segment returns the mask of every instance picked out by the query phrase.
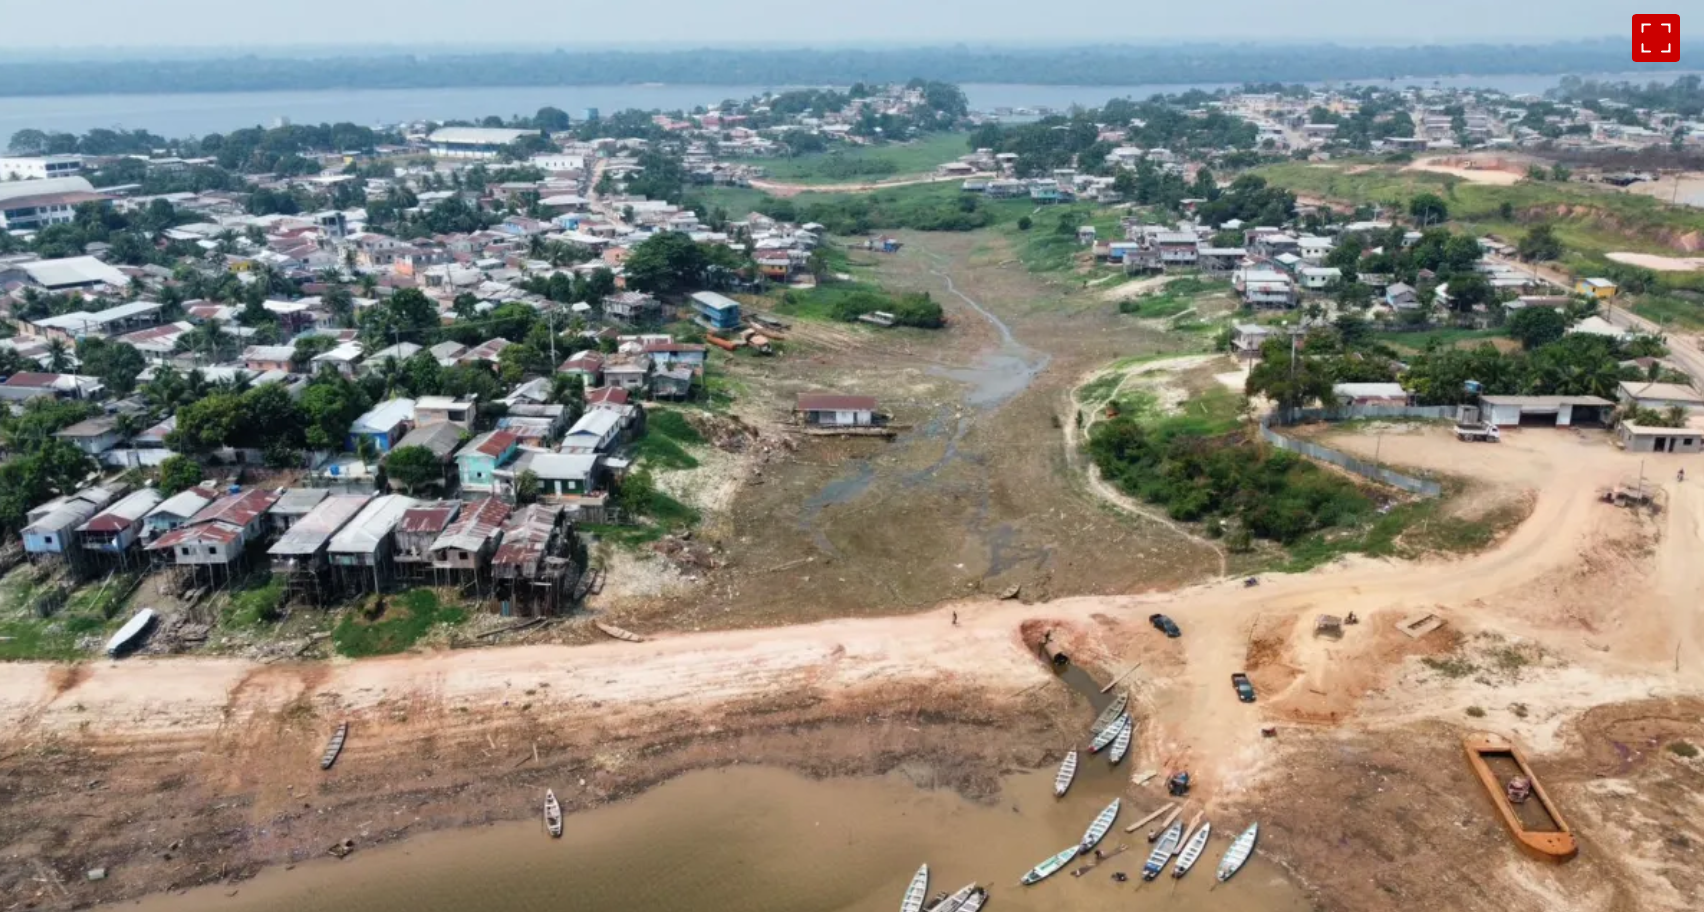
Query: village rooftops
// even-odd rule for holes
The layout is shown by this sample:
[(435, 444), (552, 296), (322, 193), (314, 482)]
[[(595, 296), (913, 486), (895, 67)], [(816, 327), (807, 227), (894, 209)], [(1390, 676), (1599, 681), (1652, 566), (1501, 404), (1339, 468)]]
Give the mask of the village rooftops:
[(264, 489), (251, 489), (246, 491), (224, 495), (191, 517), (191, 523), (196, 525), (214, 522), (226, 523), (240, 528), (247, 526), (264, 514), (279, 500), (280, 495)]
[(343, 529), (333, 536), (328, 547), (329, 553), (358, 554), (373, 554), (381, 543), (395, 528), (405, 513), (420, 503), (417, 499), (399, 495), (384, 495), (375, 498), (353, 519), (346, 524)]
[(629, 401), (629, 394), (626, 389), (619, 387), (603, 387), (586, 392), (586, 400), (588, 405), (626, 405)]
[(372, 498), (368, 494), (339, 494), (328, 496), (301, 519), (290, 527), (268, 551), (270, 555), (282, 557), (316, 554), (330, 538), (363, 509)]
[(276, 516), (301, 517), (309, 513), (329, 495), (327, 490), (316, 488), (292, 488), (284, 491), (268, 512)]
[(128, 280), (124, 273), (92, 256), (81, 256), (47, 260), (22, 264), (18, 268), (27, 274), (34, 283), (50, 289), (97, 284), (120, 286), (127, 284)]
[(402, 423), (413, 419), (415, 412), (415, 401), (411, 399), (392, 399), (381, 403), (355, 420), (351, 427), (351, 433), (358, 435), (387, 433)]
[(246, 347), (242, 353), (241, 359), (246, 363), (258, 362), (267, 363), (288, 363), (293, 359), (295, 350), (293, 346), (285, 345), (261, 345)]
[(511, 432), (503, 430), (494, 430), (484, 435), (473, 442), (467, 451), (495, 458), (499, 458), (519, 441), (519, 437)]
[(1625, 399), (1640, 400), (1654, 400), (1691, 406), (1704, 406), (1704, 395), (1691, 387), (1682, 384), (1634, 381), (1622, 381), (1619, 385), (1619, 390)]
[(213, 491), (199, 487), (191, 487), (169, 497), (152, 509), (148, 515), (167, 515), (189, 519), (206, 507), (217, 496)]
[(393, 450), (417, 446), (425, 448), (441, 459), (447, 458), (460, 444), (463, 432), (461, 426), (445, 422), (437, 422), (416, 427), (395, 444)]
[(80, 532), (119, 532), (128, 528), (160, 504), (163, 498), (156, 488), (143, 488), (125, 497), (104, 510), (76, 530)]
[(508, 504), (492, 496), (465, 506), (457, 518), (451, 522), (431, 545), (430, 550), (434, 552), (445, 549), (452, 549), (475, 553), (500, 532), (512, 511)]
[(808, 393), (798, 395), (796, 411), (874, 411), (877, 406), (877, 401), (874, 397), (820, 393)]
[(459, 500), (422, 503), (405, 511), (398, 524), (398, 531), (405, 533), (417, 534), (430, 532), (436, 535), (443, 532), (458, 512), (461, 506)]

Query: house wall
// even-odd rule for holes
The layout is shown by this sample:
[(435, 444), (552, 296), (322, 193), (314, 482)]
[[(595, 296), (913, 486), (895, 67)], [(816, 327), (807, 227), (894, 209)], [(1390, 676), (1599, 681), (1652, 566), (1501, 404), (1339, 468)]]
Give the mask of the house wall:
[(96, 437), (74, 438), (61, 438), (86, 454), (92, 456), (97, 456), (114, 448), (120, 441), (119, 435), (115, 432), (110, 432)]
[(1487, 410), (1487, 422), (1502, 426), (1511, 426), (1520, 424), (1521, 410), (1519, 406), (1507, 405), (1488, 405)]
[(232, 562), (242, 549), (242, 537), (227, 544), (202, 542), (184, 543), (171, 549), (173, 561), (179, 565), (224, 565)]
[(72, 534), (67, 530), (55, 530), (57, 531), (25, 534), (23, 538), (26, 552), (56, 554), (64, 553), (67, 544), (66, 540)]
[(458, 458), (458, 469), (461, 485), (464, 489), (479, 491), (491, 491), (495, 483), (496, 460), (484, 454), (475, 453)]

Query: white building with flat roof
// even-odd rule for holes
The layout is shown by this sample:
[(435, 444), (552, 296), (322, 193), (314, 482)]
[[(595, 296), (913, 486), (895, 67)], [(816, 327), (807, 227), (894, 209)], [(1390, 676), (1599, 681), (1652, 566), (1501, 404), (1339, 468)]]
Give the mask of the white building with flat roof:
[(428, 138), (433, 156), (459, 158), (495, 158), (505, 146), (511, 145), (523, 137), (540, 135), (538, 131), (500, 128), (446, 127), (434, 131)]
[(43, 156), (26, 156), (0, 157), (0, 181), (36, 180), (76, 176), (82, 172), (82, 157), (73, 155), (47, 155)]

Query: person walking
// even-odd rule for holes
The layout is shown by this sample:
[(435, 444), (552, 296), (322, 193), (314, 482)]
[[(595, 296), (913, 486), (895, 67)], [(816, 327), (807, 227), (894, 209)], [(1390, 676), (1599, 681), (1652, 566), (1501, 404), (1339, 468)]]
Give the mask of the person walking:
[(952, 626), (958, 626), (958, 615), (955, 610), (952, 614)]

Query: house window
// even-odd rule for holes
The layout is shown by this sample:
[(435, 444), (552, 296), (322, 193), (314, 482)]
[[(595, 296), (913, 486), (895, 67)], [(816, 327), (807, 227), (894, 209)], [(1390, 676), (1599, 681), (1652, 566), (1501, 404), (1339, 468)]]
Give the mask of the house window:
[(216, 547), (212, 546), (208, 546), (206, 550), (208, 555), (211, 556), (216, 555), (218, 552)]
[(182, 557), (188, 557), (192, 555), (192, 550), (189, 546), (184, 546), (179, 548), (179, 555)]

